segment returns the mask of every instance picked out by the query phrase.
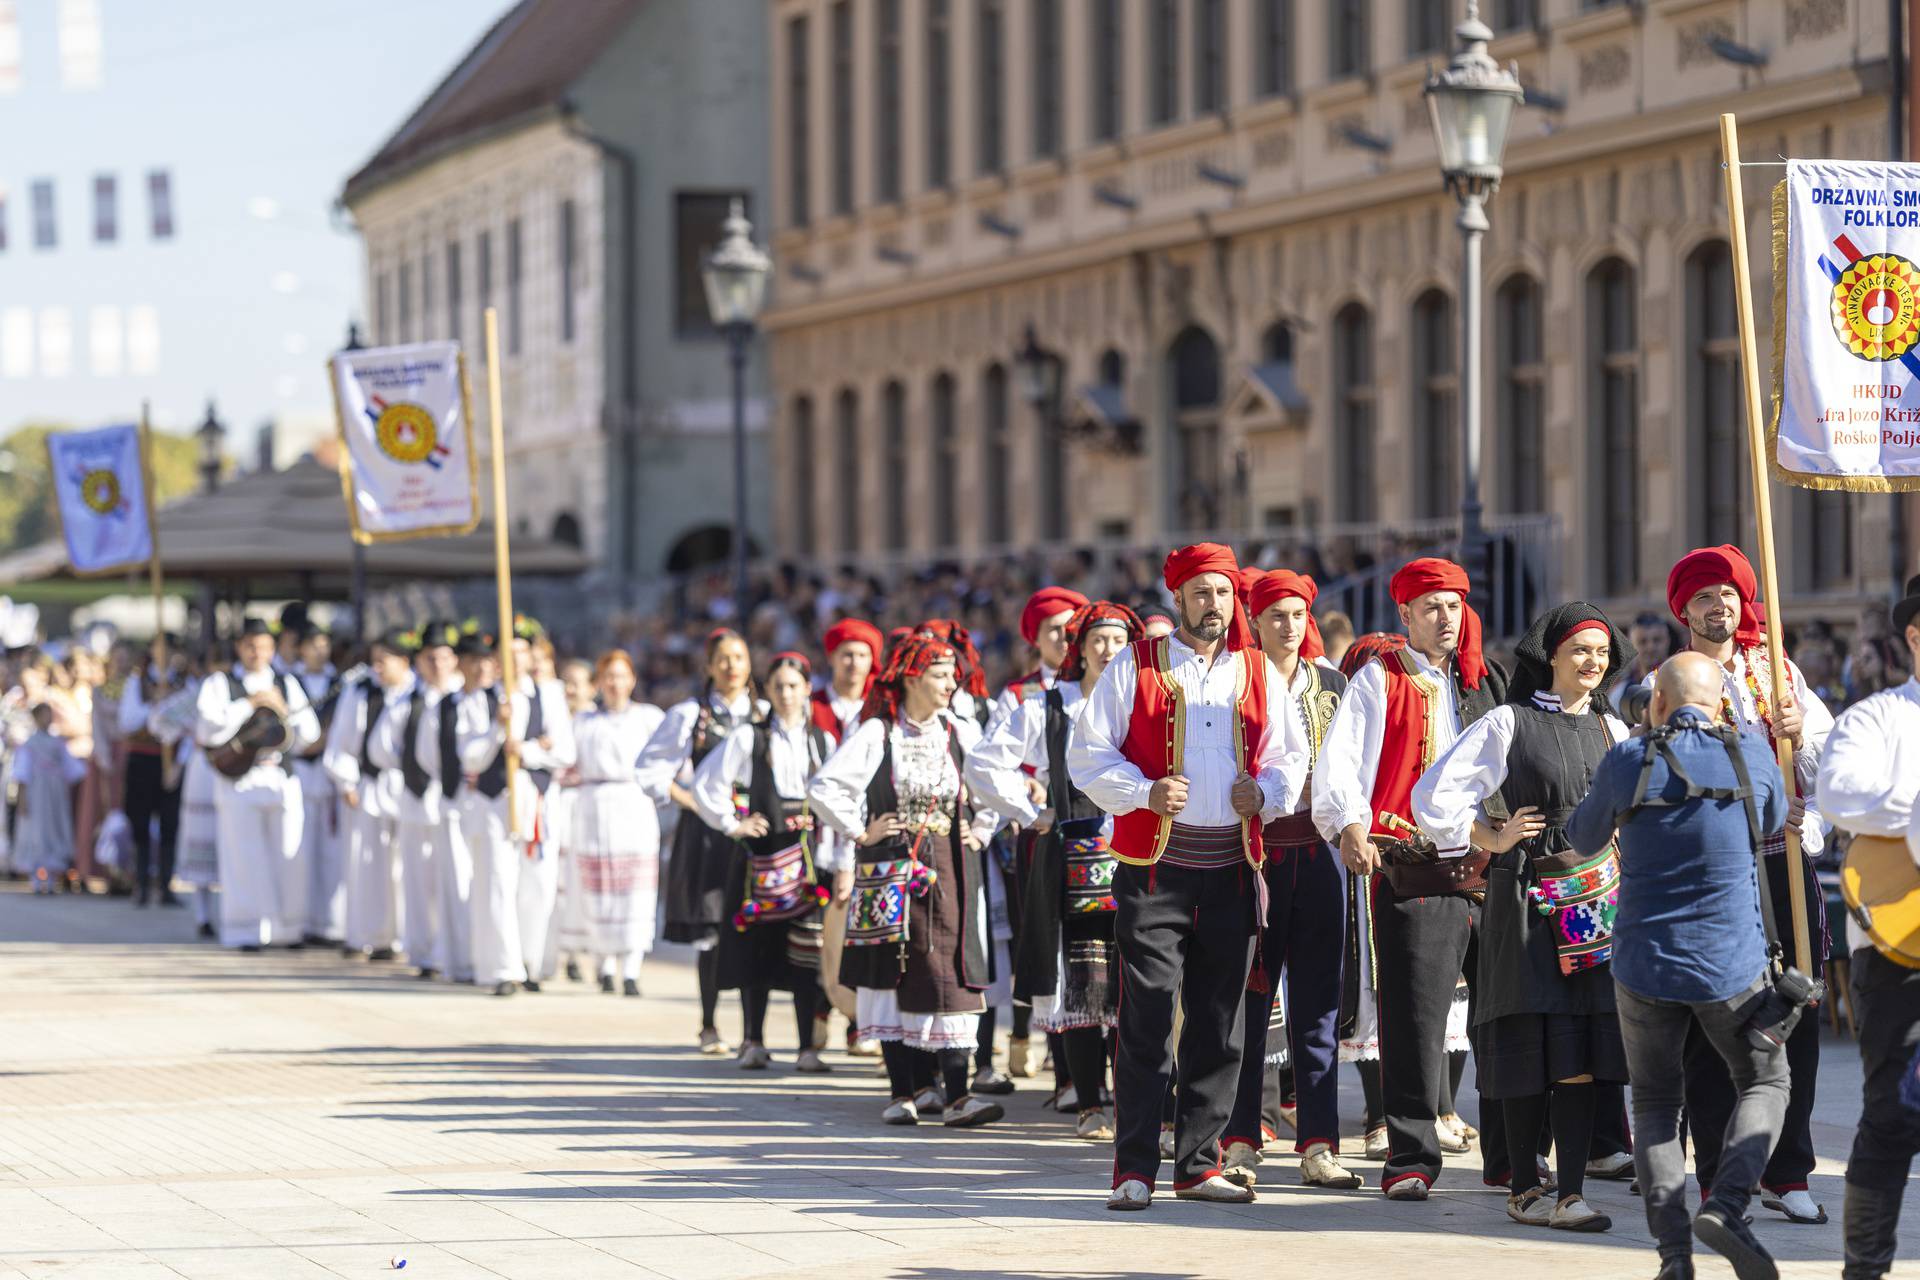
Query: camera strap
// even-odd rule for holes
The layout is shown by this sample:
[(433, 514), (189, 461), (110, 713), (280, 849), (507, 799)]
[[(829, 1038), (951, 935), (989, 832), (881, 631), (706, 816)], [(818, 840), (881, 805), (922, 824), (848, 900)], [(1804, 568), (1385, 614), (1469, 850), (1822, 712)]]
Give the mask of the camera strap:
[(1771, 965), (1776, 975), (1784, 970), (1787, 964), (1774, 915), (1762, 830), (1748, 766), (1744, 754), (1739, 748), (1736, 731), (1726, 730), (1723, 738), (1740, 784), (1755, 860), (1761, 917)]

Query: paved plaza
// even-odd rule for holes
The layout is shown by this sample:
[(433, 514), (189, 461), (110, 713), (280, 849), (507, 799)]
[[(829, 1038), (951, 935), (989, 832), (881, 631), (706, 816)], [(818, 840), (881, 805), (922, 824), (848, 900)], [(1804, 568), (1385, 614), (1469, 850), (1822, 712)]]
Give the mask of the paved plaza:
[[(1479, 1188), (1475, 1159), (1460, 1159), (1428, 1205), (1389, 1205), (1377, 1193), (1303, 1192), (1288, 1161), (1262, 1171), (1280, 1182), (1243, 1209), (1161, 1201), (1144, 1216), (1104, 1212), (1109, 1155), (1069, 1138), (1066, 1121), (1043, 1113), (1038, 1080), (1010, 1100), (1010, 1122), (979, 1132), (882, 1128), (873, 1065), (834, 1054), (835, 1076), (803, 1078), (791, 1073), (792, 1020), (777, 1006), (768, 1023), (782, 1064), (756, 1075), (692, 1051), (696, 1012), (691, 968), (656, 956), (637, 1001), (558, 980), (545, 993), (502, 1000), (315, 951), (246, 956), (190, 941), (187, 915), (98, 899), (33, 899), (9, 885), (0, 894), (0, 1280), (378, 1277), (404, 1257), (408, 1279), (527, 1278), (921, 1277), (1296, 1276), (1651, 1277), (1655, 1268), (1638, 1202), (1623, 1184), (1593, 1184), (1590, 1197), (1617, 1217), (1611, 1235), (1575, 1240), (1508, 1223), (1500, 1193)], [(1859, 1083), (1849, 1042), (1829, 1037), (1816, 1138), (1823, 1157), (1813, 1188), (1836, 1222), (1797, 1229), (1762, 1211), (1756, 1228), (1791, 1276), (1837, 1276), (1842, 1169)], [(1357, 1167), (1358, 1092), (1348, 1072), (1348, 1152)], [(1911, 1212), (1901, 1253), (1920, 1260), (1919, 1210)], [(1702, 1277), (1732, 1275), (1718, 1259), (1704, 1259)]]

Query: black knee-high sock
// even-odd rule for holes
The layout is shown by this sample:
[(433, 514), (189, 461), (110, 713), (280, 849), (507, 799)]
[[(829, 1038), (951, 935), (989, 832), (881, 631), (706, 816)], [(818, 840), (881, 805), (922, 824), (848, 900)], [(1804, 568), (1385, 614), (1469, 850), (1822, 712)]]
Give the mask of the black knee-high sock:
[(1031, 1024), (1031, 1006), (1015, 1003), (1013, 1007), (1011, 1030), (1010, 1035), (1016, 1039), (1029, 1039)]
[(752, 985), (741, 988), (744, 1020), (743, 1039), (758, 1044), (764, 1044), (765, 1038), (764, 1026), (770, 995), (769, 988), (763, 985)]
[(1080, 1110), (1089, 1110), (1102, 1105), (1102, 1088), (1106, 1073), (1105, 1057), (1106, 1053), (1104, 1031), (1098, 1028), (1082, 1028), (1062, 1033), (1063, 1049), (1056, 1061), (1063, 1057), (1069, 1061)]
[(1517, 1196), (1539, 1184), (1539, 1176), (1535, 1150), (1539, 1134), (1546, 1119), (1549, 1098), (1545, 1093), (1502, 1100), (1511, 1173), (1510, 1190)]
[(793, 999), (800, 1050), (815, 1049), (816, 1013), (819, 1006), (820, 992), (817, 984), (803, 983), (793, 992)]
[(913, 1086), (916, 1092), (936, 1086), (937, 1074), (937, 1066), (935, 1055), (929, 1051), (917, 1049), (910, 1049)]
[(1378, 1059), (1356, 1061), (1354, 1065), (1361, 1082), (1363, 1092), (1365, 1123), (1369, 1130), (1384, 1124), (1385, 1120), (1380, 1064)]
[(1441, 1101), (1439, 1114), (1456, 1114), (1456, 1102), (1464, 1072), (1467, 1054), (1463, 1053), (1449, 1052), (1445, 1095)]
[(1557, 1083), (1551, 1086), (1551, 1121), (1554, 1139), (1556, 1172), (1559, 1185), (1557, 1194), (1561, 1199), (1583, 1193), (1585, 1169), (1592, 1138), (1596, 1101), (1596, 1090), (1592, 1082), (1577, 1084)]
[(971, 1056), (965, 1049), (941, 1049), (937, 1055), (939, 1068), (946, 1090), (947, 1101), (950, 1106), (969, 1092), (969, 1071)]
[(990, 1006), (980, 1015), (977, 1036), (977, 1045), (973, 1058), (978, 1071), (983, 1072), (991, 1070), (993, 1063), (994, 1039), (998, 1012)]
[(914, 1081), (912, 1054), (916, 1051), (897, 1041), (882, 1041), (881, 1046), (882, 1056), (887, 1072), (891, 1094), (895, 1100), (911, 1098), (917, 1092)]
[[(1070, 1059), (1065, 1047), (1064, 1037), (1059, 1033), (1050, 1033), (1047, 1036), (1052, 1063), (1056, 1094), (1072, 1086), (1073, 1082)], [(1102, 1033), (1104, 1053), (1104, 1031)]]
[(701, 1008), (701, 1030), (715, 1030), (715, 1021), (719, 992), (717, 971), (718, 955), (717, 947), (697, 952), (697, 971)]

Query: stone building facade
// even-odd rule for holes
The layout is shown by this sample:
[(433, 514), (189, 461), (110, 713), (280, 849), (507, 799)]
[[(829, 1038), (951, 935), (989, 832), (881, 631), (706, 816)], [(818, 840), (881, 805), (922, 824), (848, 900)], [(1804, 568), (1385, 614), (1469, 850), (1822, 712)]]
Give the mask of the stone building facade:
[[(774, 252), (781, 279), (771, 316), (776, 520), (784, 546), (819, 557), (932, 554), (1047, 541), (1155, 543), (1187, 532), (1336, 540), (1449, 519), (1462, 494), (1457, 321), (1461, 249), (1421, 93), (1431, 65), (1445, 62), (1465, 0), (771, 0)], [(1671, 560), (1693, 544), (1753, 540), (1717, 117), (1737, 112), (1747, 156), (1887, 157), (1890, 148), (1887, 6), (1830, 0), (1486, 0), (1495, 57), (1517, 63), (1530, 103), (1516, 114), (1484, 256), (1484, 498), (1495, 516), (1553, 518), (1561, 592), (1624, 605), (1658, 601)], [(1786, 589), (1807, 608), (1838, 612), (1884, 591), (1895, 572), (1893, 501), (1774, 489)], [(1745, 213), (1763, 327), (1770, 293), (1768, 198), (1777, 170), (1747, 169)], [(1019, 353), (1029, 330), (1064, 362), (1063, 392), (1053, 404), (1023, 396)]]

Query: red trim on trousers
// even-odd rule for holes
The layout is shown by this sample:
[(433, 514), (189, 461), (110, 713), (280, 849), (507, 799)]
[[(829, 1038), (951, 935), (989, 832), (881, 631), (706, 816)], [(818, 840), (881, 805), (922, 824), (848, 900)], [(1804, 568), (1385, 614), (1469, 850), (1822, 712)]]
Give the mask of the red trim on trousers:
[(1191, 1189), (1220, 1174), (1220, 1169), (1218, 1164), (1195, 1178), (1184, 1180), (1176, 1180), (1173, 1185), (1176, 1192)]
[(1434, 1180), (1425, 1172), (1416, 1170), (1403, 1173), (1382, 1181), (1381, 1186), (1383, 1192), (1407, 1180), (1418, 1180), (1431, 1189)]

